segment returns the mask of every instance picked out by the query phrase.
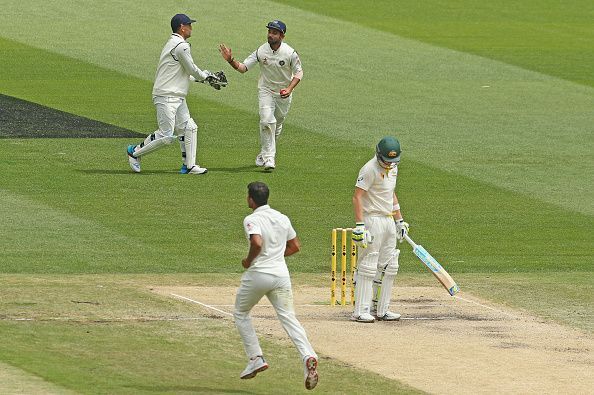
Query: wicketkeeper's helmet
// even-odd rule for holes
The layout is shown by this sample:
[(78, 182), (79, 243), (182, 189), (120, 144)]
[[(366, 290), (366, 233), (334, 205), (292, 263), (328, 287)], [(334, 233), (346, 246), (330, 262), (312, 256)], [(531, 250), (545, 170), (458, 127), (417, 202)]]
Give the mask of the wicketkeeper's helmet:
[(399, 141), (396, 138), (389, 136), (382, 138), (376, 147), (376, 156), (379, 162), (388, 165), (393, 164), (398, 165), (400, 161), (401, 153), (401, 149)]

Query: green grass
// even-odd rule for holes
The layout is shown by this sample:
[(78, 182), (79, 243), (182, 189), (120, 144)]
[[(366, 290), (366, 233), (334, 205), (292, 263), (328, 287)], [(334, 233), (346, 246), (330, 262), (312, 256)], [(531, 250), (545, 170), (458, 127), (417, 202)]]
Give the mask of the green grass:
[(356, 0), (326, 0), (322, 2), (314, 0), (277, 0), (276, 2), (373, 28), (431, 44), (481, 56), (578, 83), (594, 87), (594, 48), (591, 44), (594, 39), (594, 10), (590, 1), (580, 0), (567, 3), (549, 0), (513, 1), (507, 0), (494, 3), (475, 0), (434, 0), (430, 2), (377, 0), (370, 6)]
[[(202, 164), (212, 169), (208, 176), (196, 178), (182, 177), (176, 173), (180, 163), (176, 146), (143, 159), (144, 172), (137, 176), (128, 170), (124, 150), (126, 142), (119, 139), (51, 140), (5, 140), (0, 149), (3, 167), (0, 212), (6, 223), (1, 229), (3, 272), (57, 273), (164, 272), (218, 272), (237, 271), (246, 247), (241, 221), (249, 212), (245, 200), (247, 182), (260, 179), (271, 185), (271, 204), (290, 216), (304, 244), (303, 252), (289, 261), (296, 272), (324, 272), (328, 269), (329, 228), (351, 224), (350, 203), (353, 176), (368, 157), (367, 152), (352, 148), (336, 153), (310, 148), (306, 142), (323, 137), (295, 129), (281, 143), (294, 146), (290, 156), (281, 153), (278, 170), (268, 175), (252, 167), (252, 155), (245, 155), (245, 145), (226, 146), (226, 157), (209, 148), (216, 146), (218, 139), (234, 132), (220, 128), (215, 137), (200, 138), (204, 151), (199, 156)], [(408, 203), (404, 209), (415, 239), (422, 244), (453, 273), (470, 272), (514, 272), (587, 271), (591, 270), (594, 219), (423, 165), (408, 160), (401, 166), (400, 199)], [(402, 271), (422, 271), (408, 247), (403, 246)], [(344, 170), (330, 176), (327, 163), (339, 163), (344, 152), (357, 161), (340, 166)], [(33, 173), (23, 174), (21, 169), (42, 156)], [(442, 192), (438, 195), (427, 195), (427, 185)], [(317, 163), (307, 162), (309, 154), (321, 158)], [(558, 245), (561, 232), (563, 241), (562, 248)]]
[[(201, 68), (229, 70), (230, 88), (217, 93), (205, 86), (193, 87), (190, 99), (198, 97), (229, 109), (228, 113), (243, 112), (256, 115), (256, 72), (243, 75), (233, 72), (218, 54), (217, 44), (222, 41), (231, 45), (237, 58), (246, 56), (265, 40), (263, 24), (270, 19), (282, 16), (289, 26), (287, 41), (300, 51), (306, 75), (298, 89), (288, 121), (292, 125), (361, 147), (370, 147), (386, 133), (397, 134), (402, 141), (406, 158), (532, 197), (581, 213), (594, 215), (594, 183), (586, 181), (594, 178), (594, 147), (592, 113), (594, 94), (591, 85), (580, 85), (511, 61), (504, 63), (480, 56), (403, 37), (400, 30), (387, 31), (369, 27), (375, 19), (385, 19), (398, 27), (402, 21), (384, 9), (385, 1), (374, 7), (354, 8), (353, 2), (341, 3), (340, 7), (353, 12), (362, 25), (328, 16), (336, 3), (320, 2), (327, 10), (315, 9), (315, 13), (268, 1), (254, 0), (239, 13), (228, 14), (226, 23), (235, 29), (220, 29), (218, 18), (201, 17), (191, 40), (193, 52)], [(211, 0), (200, 2), (150, 0), (141, 4), (114, 0), (91, 6), (84, 2), (54, 1), (50, 10), (39, 0), (22, 3), (7, 4), (0, 18), (0, 36), (145, 81), (147, 87), (138, 91), (134, 100), (145, 104), (144, 111), (151, 112), (150, 85), (154, 76), (157, 55), (168, 35), (168, 20), (174, 12), (184, 9), (189, 13), (201, 14), (204, 9), (234, 8), (236, 4)], [(538, 1), (529, 1), (520, 6), (482, 6), (472, 3), (419, 3), (423, 13), (412, 6), (410, 12), (420, 20), (410, 25), (411, 35), (423, 26), (441, 25), (434, 18), (453, 18), (454, 12), (462, 17), (446, 23), (452, 25), (451, 42), (465, 42), (464, 30), (482, 24), (473, 20), (473, 13), (489, 14), (493, 21), (528, 18), (534, 13), (542, 19), (557, 22), (544, 11), (532, 11), (543, 8)], [(128, 112), (126, 84), (104, 87), (106, 96), (95, 95), (96, 77), (92, 74), (76, 76), (80, 88), (74, 91), (46, 86), (34, 95), (55, 102), (50, 96), (77, 96), (79, 105), (90, 109), (122, 103), (117, 112)], [(551, 6), (551, 10), (567, 8), (559, 14), (568, 35), (553, 33), (544, 36), (541, 46), (554, 35), (565, 49), (589, 45), (592, 29), (585, 27), (582, 35), (576, 33), (588, 17), (588, 11), (579, 14), (574, 6)], [(52, 80), (52, 68), (41, 67), (45, 53), (40, 53), (33, 61), (20, 62), (20, 56), (8, 54), (2, 61), (12, 57), (19, 67), (4, 76), (29, 87), (29, 75), (42, 75)], [(557, 61), (583, 69), (582, 76), (592, 76), (591, 51), (574, 48), (574, 52), (584, 54), (580, 59), (568, 58), (552, 44), (548, 49)], [(36, 27), (39, 37), (21, 34), (15, 21), (36, 17), (44, 22)], [(505, 27), (497, 34), (487, 35), (488, 41), (504, 49), (509, 47)], [(126, 27), (133, 34), (121, 34), (121, 9), (138, 16)], [(135, 130), (153, 129), (154, 122), (152, 115), (141, 118)], [(58, 80), (69, 80), (69, 67), (60, 69)], [(237, 136), (244, 136), (244, 131), (256, 131), (253, 123), (249, 129), (237, 129)], [(452, 12), (433, 12), (447, 6), (455, 7)], [(71, 15), (79, 15), (80, 23), (72, 23)], [(445, 37), (436, 30), (431, 37)], [(200, 121), (206, 118), (199, 112), (196, 116)], [(521, 14), (530, 8), (530, 16)]]
[[(277, 343), (262, 337), (262, 345), (271, 368), (253, 380), (239, 380), (238, 376), (245, 366), (245, 359), (240, 340), (231, 320), (206, 318), (203, 311), (189, 304), (153, 295), (148, 290), (148, 286), (165, 281), (169, 284), (204, 283), (200, 277), (183, 276), (164, 278), (160, 277), (100, 276), (2, 276), (1, 301), (9, 297), (13, 302), (0, 304), (3, 317), (35, 319), (32, 321), (0, 320), (0, 333), (12, 341), (0, 343), (0, 360), (20, 368), (60, 387), (86, 394), (215, 393), (243, 393), (276, 394), (282, 387), (284, 393), (305, 393), (302, 382), (302, 369), (297, 352), (286, 342)], [(324, 393), (420, 393), (406, 385), (351, 367), (322, 355), (320, 369), (322, 379), (316, 391)]]
[[(305, 248), (288, 262), (296, 276), (316, 284), (328, 270), (329, 228), (352, 224), (351, 194), (358, 169), (372, 156), (375, 143), (382, 134), (396, 133), (405, 147), (397, 190), (413, 237), (443, 263), (464, 290), (585, 331), (592, 331), (592, 265), (594, 261), (594, 176), (592, 106), (594, 102), (591, 8), (584, 2), (570, 5), (536, 1), (499, 5), (465, 2), (400, 3), (394, 14), (386, 0), (365, 8), (355, 1), (291, 2), (291, 6), (256, 0), (237, 13), (229, 13), (227, 24), (237, 28), (220, 30), (218, 18), (202, 17), (191, 40), (198, 65), (229, 71), (231, 85), (220, 93), (195, 85), (187, 101), (200, 127), (198, 160), (211, 171), (205, 177), (183, 177), (177, 174), (181, 161), (175, 145), (145, 158), (141, 175), (130, 173), (124, 151), (129, 139), (0, 139), (0, 284), (0, 314), (26, 317), (75, 316), (79, 321), (0, 321), (0, 336), (11, 340), (0, 345), (0, 360), (62, 387), (86, 393), (273, 392), (274, 387), (300, 392), (294, 349), (267, 341), (273, 365), (293, 368), (273, 370), (256, 383), (231, 380), (243, 367), (243, 352), (235, 329), (218, 319), (196, 322), (101, 322), (106, 318), (138, 315), (164, 317), (193, 314), (191, 307), (139, 291), (136, 277), (118, 278), (119, 273), (155, 273), (154, 280), (204, 284), (235, 280), (247, 247), (240, 221), (250, 212), (245, 201), (247, 182), (260, 179), (271, 185), (271, 204), (291, 217)], [(166, 21), (176, 12), (200, 13), (195, 2), (108, 2), (93, 4), (55, 1), (50, 10), (43, 1), (7, 4), (0, 17), (0, 92), (147, 134), (156, 127), (150, 94), (157, 56), (168, 34)], [(256, 73), (234, 74), (218, 56), (215, 43), (226, 41), (240, 59), (264, 41), (264, 22), (277, 16), (289, 25), (287, 40), (300, 51), (307, 76), (296, 92), (294, 103), (279, 147), (278, 168), (269, 175), (252, 166), (258, 147), (257, 129)], [(408, 392), (412, 389), (327, 359), (320, 392), (333, 393), (330, 383), (342, 382), (351, 394), (373, 387), (384, 393)], [(400, 283), (434, 282), (406, 246), (402, 246)], [(24, 35), (15, 25), (25, 14), (42, 21), (35, 35)], [(202, 1), (199, 10), (231, 8), (236, 4)], [(122, 32), (121, 13), (137, 15)], [(213, 361), (201, 377), (202, 355)], [(69, 300), (96, 300), (101, 296), (101, 307)], [(231, 362), (227, 355), (242, 355)]]

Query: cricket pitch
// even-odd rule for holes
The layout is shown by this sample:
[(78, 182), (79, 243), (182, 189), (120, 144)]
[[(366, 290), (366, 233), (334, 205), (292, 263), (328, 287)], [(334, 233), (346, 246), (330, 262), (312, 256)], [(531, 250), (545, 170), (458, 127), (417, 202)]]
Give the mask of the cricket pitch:
[[(351, 307), (329, 307), (329, 289), (320, 287), (294, 286), (294, 299), (297, 316), (305, 328), (314, 347), (321, 357), (321, 376), (324, 359), (333, 359), (395, 379), (419, 389), (436, 394), (459, 393), (463, 394), (492, 393), (589, 393), (594, 387), (594, 377), (590, 374), (594, 366), (594, 338), (588, 333), (545, 321), (529, 314), (485, 301), (463, 292), (452, 298), (439, 287), (394, 287), (392, 310), (403, 315), (399, 322), (380, 322), (364, 324), (349, 321)], [(199, 315), (225, 317), (232, 326), (232, 314), (236, 287), (179, 287), (152, 287), (153, 292), (187, 303), (195, 304)], [(253, 322), (260, 337), (268, 336), (292, 346), (276, 317), (272, 307), (264, 297), (252, 312)]]

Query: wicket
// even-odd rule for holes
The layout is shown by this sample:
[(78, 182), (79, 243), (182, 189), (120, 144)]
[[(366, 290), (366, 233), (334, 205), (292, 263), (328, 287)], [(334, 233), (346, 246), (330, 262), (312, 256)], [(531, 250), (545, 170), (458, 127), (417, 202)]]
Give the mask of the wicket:
[[(347, 269), (347, 232), (352, 232), (353, 228), (334, 228), (331, 232), (331, 291), (330, 306), (336, 306), (336, 294), (337, 250), (337, 233), (341, 232), (341, 299), (340, 303), (342, 306), (346, 306), (346, 281), (347, 277), (346, 273)], [(354, 276), (357, 265), (357, 247), (350, 236), (350, 252), (351, 256), (350, 263), (350, 299), (351, 305), (355, 304), (354, 288), (355, 286)]]

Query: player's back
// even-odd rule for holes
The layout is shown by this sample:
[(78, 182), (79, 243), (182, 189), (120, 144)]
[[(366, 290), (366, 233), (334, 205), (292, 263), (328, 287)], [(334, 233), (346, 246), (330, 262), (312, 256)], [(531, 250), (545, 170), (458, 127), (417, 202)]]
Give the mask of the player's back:
[(288, 275), (288, 270), (284, 259), (284, 255), (287, 241), (296, 237), (296, 233), (294, 230), (288, 217), (267, 205), (256, 208), (253, 213), (246, 217), (245, 221), (249, 230), (250, 224), (257, 228), (262, 239), (262, 249), (260, 253), (253, 263), (250, 269), (266, 272), (279, 275)]

